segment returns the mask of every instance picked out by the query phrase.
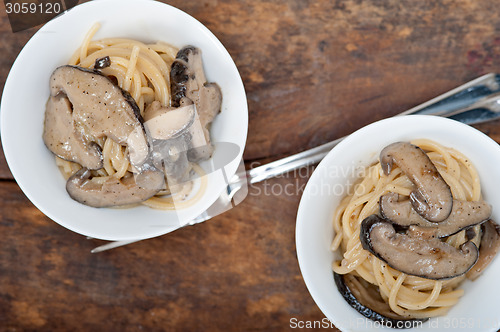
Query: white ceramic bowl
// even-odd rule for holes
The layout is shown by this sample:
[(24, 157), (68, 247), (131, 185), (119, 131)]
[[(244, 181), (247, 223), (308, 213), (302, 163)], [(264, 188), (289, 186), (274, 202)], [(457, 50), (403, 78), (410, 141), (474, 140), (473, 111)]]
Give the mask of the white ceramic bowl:
[[(307, 287), (315, 302), (329, 320), (343, 331), (365, 331), (375, 327), (391, 330), (365, 318), (354, 309), (350, 307), (340, 294), (334, 282), (331, 267), (332, 261), (341, 257), (332, 253), (329, 249), (334, 233), (332, 222), (333, 213), (346, 191), (347, 184), (352, 182), (358, 169), (377, 161), (381, 149), (387, 145), (396, 141), (406, 141), (418, 138), (428, 138), (447, 146), (455, 148), (465, 154), (477, 169), (481, 180), (484, 199), (493, 205), (493, 219), (500, 222), (500, 190), (500, 146), (484, 134), (471, 127), (449, 119), (431, 116), (401, 116), (380, 121), (367, 126), (357, 131), (345, 139), (328, 154), (313, 173), (304, 191), (298, 210), (296, 230), (296, 245), (300, 269)], [(465, 290), (465, 294), (457, 305), (452, 308), (446, 316), (431, 319), (413, 330), (422, 332), (464, 329), (475, 331), (497, 331), (500, 326), (500, 287), (498, 287), (498, 275), (500, 275), (500, 260), (498, 256), (484, 273), (474, 282), (466, 281), (461, 287)]]
[[(128, 209), (98, 209), (85, 206), (71, 199), (66, 192), (64, 180), (55, 164), (53, 155), (44, 145), (42, 138), (44, 112), (49, 93), (49, 77), (56, 67), (66, 64), (72, 54), (80, 45), (86, 33), (96, 21), (102, 26), (93, 39), (108, 37), (123, 37), (136, 39), (146, 42), (164, 41), (179, 47), (190, 44), (199, 47), (202, 51), (207, 80), (219, 83), (223, 96), (222, 111), (212, 124), (212, 136), (214, 143), (227, 142), (236, 144), (239, 148), (238, 156), (224, 168), (229, 179), (235, 172), (241, 159), (246, 140), (248, 121), (247, 101), (242, 81), (231, 57), (219, 40), (205, 27), (191, 16), (173, 7), (159, 2), (146, 0), (98, 0), (79, 5), (49, 22), (36, 33), (22, 50), (11, 69), (3, 93), (1, 107), (1, 137), (6, 158), (13, 175), (21, 188), (34, 205), (50, 218), (61, 225), (78, 233), (100, 239), (115, 240), (144, 239), (164, 234), (191, 220), (204, 211), (214, 202), (225, 187), (222, 172), (214, 172), (208, 175), (208, 187), (200, 202), (191, 207), (178, 211), (160, 211), (141, 206)], [(215, 150), (214, 159), (222, 151)]]

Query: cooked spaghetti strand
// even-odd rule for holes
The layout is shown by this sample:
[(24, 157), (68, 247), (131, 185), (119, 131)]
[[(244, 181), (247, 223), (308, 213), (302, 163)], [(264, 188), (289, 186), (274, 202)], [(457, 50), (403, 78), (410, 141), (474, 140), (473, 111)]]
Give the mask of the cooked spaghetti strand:
[[(365, 176), (356, 184), (353, 195), (344, 198), (335, 212), (333, 220), (333, 227), (335, 234), (331, 246), (331, 251), (340, 250), (342, 254), (342, 260), (332, 262), (332, 269), (337, 273), (342, 274), (351, 273), (377, 287), (382, 298), (387, 302), (394, 313), (406, 318), (426, 318), (445, 314), (460, 298), (463, 294), (463, 290), (457, 288), (466, 277), (461, 276), (441, 281), (422, 278), (405, 274), (392, 268), (363, 248), (360, 241), (360, 224), (368, 215), (380, 213), (378, 204), (380, 196), (388, 192), (394, 192), (407, 197), (414, 188), (412, 182), (397, 167), (387, 176), (383, 175), (380, 162), (366, 168)], [(420, 147), (426, 152), (450, 187), (455, 199), (475, 201), (481, 200), (481, 189), (478, 174), (469, 160), (460, 152), (429, 140), (421, 139), (410, 142)], [(457, 247), (467, 241), (464, 230), (447, 238), (447, 243)], [(480, 236), (476, 235), (473, 241), (479, 244)], [(476, 233), (480, 235), (479, 226), (475, 226)]]

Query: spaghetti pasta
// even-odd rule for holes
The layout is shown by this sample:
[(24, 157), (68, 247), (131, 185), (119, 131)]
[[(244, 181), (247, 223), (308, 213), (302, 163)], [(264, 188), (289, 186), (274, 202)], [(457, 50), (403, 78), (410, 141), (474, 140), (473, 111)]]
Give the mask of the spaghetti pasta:
[[(360, 238), (361, 222), (368, 216), (379, 213), (379, 198), (390, 191), (407, 197), (415, 186), (399, 168), (394, 168), (387, 176), (383, 174), (380, 162), (377, 163), (366, 168), (365, 175), (355, 186), (352, 194), (343, 199), (334, 214), (333, 223), (335, 235), (331, 245), (331, 251), (341, 250), (342, 260), (332, 262), (332, 270), (338, 274), (352, 274), (377, 288), (380, 295), (394, 313), (404, 318), (427, 318), (445, 314), (453, 305), (457, 303), (464, 292), (459, 286), (466, 277), (464, 275), (444, 280), (433, 280), (406, 274), (395, 269), (363, 248)], [(426, 139), (419, 139), (411, 142), (425, 151), (451, 189), (454, 199), (473, 201), (481, 201), (481, 188), (477, 172), (466, 156), (455, 150)], [(447, 243), (457, 248), (467, 240), (465, 231), (463, 230), (446, 238)], [(479, 248), (480, 238), (480, 226), (474, 226), (475, 235), (472, 240)]]
[[(96, 61), (105, 57), (109, 57), (109, 66), (100, 69), (101, 73), (115, 81), (120, 88), (129, 93), (136, 103), (142, 116), (149, 105), (156, 101), (164, 107), (170, 106), (170, 68), (175, 59), (178, 49), (166, 43), (160, 42), (147, 44), (136, 40), (121, 38), (108, 38), (97, 40), (92, 39), (100, 27), (97, 23), (90, 28), (78, 50), (75, 51), (67, 64), (93, 70)], [(101, 169), (92, 171), (92, 180), (97, 183), (103, 183), (112, 177), (120, 179), (133, 172), (133, 167), (129, 160), (127, 147), (119, 144), (110, 138), (105, 137), (96, 140), (102, 151), (103, 165)], [(189, 163), (191, 172), (196, 173), (201, 180), (196, 193), (193, 197), (188, 197), (193, 186), (191, 182), (180, 184), (163, 191), (141, 203), (151, 208), (169, 210), (189, 206), (199, 200), (206, 187), (206, 181), (203, 169), (194, 163)], [(66, 180), (82, 167), (77, 163), (68, 161), (56, 156), (56, 163)]]

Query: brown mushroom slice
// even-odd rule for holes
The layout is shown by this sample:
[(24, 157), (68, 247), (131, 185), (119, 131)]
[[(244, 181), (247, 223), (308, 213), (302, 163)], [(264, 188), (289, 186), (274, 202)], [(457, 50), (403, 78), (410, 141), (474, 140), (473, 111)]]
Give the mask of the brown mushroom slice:
[(199, 162), (208, 159), (212, 156), (214, 148), (211, 143), (210, 138), (206, 136), (208, 132), (205, 127), (200, 120), (197, 112), (192, 126), (189, 128), (190, 142), (190, 148), (188, 151), (188, 159), (193, 162)]
[(500, 250), (500, 226), (493, 221), (489, 220), (482, 225), (482, 230), (483, 234), (481, 238), (479, 253), (479, 258), (477, 262), (471, 270), (467, 274), (467, 279), (474, 280), (481, 275), (486, 268), (491, 262)]
[(103, 159), (100, 147), (95, 143), (87, 139), (81, 132), (80, 128), (75, 128), (73, 121), (71, 101), (65, 96), (59, 95), (57, 96), (51, 96), (47, 102), (44, 123), (43, 140), (49, 150), (60, 158), (74, 162), (78, 162), (86, 168), (95, 170), (103, 167)]
[[(194, 123), (196, 112), (194, 104), (172, 109), (168, 108), (162, 108), (150, 110), (151, 117), (149, 116), (144, 124), (153, 139), (162, 140), (170, 139), (179, 136), (189, 128)], [(151, 114), (153, 110), (155, 114)]]
[(371, 215), (364, 220), (361, 225), (360, 236), (360, 240), (364, 249), (369, 251), (374, 255), (385, 262), (394, 269), (407, 274), (435, 280), (448, 279), (462, 275), (471, 269), (478, 259), (479, 252), (476, 246), (473, 242), (469, 241), (461, 245), (460, 249), (457, 249), (435, 237), (429, 236), (422, 237), (415, 231), (404, 234), (396, 233), (392, 224), (375, 215)]
[(423, 227), (431, 227), (436, 228), (436, 235), (441, 238), (452, 235), (462, 230), (482, 223), (490, 218), (492, 210), (490, 205), (484, 201), (473, 201), (453, 200), (453, 206), (450, 215), (444, 220), (438, 223), (431, 222), (420, 216), (413, 208), (409, 200), (398, 201), (399, 195), (395, 193), (388, 193), (380, 196), (380, 212), (383, 217), (391, 222), (400, 226), (404, 226), (417, 225)]
[[(128, 147), (130, 163), (135, 166), (141, 165), (147, 158), (149, 151), (147, 137), (143, 127), (139, 109), (132, 97), (106, 77), (98, 72), (75, 66), (68, 66), (57, 67), (50, 79), (50, 91), (52, 97), (59, 96), (67, 97), (72, 106), (72, 123), (74, 128), (81, 128), (83, 146), (88, 142), (92, 142), (102, 137), (107, 136), (117, 143)], [(61, 134), (58, 138), (55, 128), (49, 126), (44, 129), (55, 134), (51, 136), (58, 141), (65, 142), (69, 139)], [(76, 158), (78, 163), (85, 167), (89, 166), (80, 158)], [(52, 143), (46, 141), (46, 145), (50, 147)], [(71, 160), (72, 156), (63, 158)], [(81, 139), (76, 135), (75, 139)], [(61, 114), (62, 117), (68, 116)]]
[(383, 300), (379, 292), (375, 286), (351, 274), (341, 275), (334, 272), (334, 279), (337, 287), (340, 293), (347, 303), (365, 317), (389, 327), (400, 328), (406, 328), (416, 326), (411, 322), (420, 321), (425, 321), (429, 318), (421, 319), (405, 318), (393, 312), (387, 302)]
[(95, 178), (91, 178), (91, 171), (85, 168), (82, 168), (68, 179), (66, 186), (67, 191), (72, 198), (77, 201), (86, 205), (94, 207), (104, 207), (119, 206), (139, 203), (148, 199), (160, 191), (164, 186), (164, 177), (163, 173), (155, 169), (145, 170), (138, 174), (127, 173), (123, 178), (119, 179), (111, 176), (104, 182), (96, 181)]
[(203, 67), (201, 50), (193, 46), (186, 46), (179, 51), (171, 68), (171, 76), (172, 106), (178, 107), (191, 101), (196, 105), (197, 115), (195, 122), (200, 124), (203, 134), (202, 136), (197, 132), (194, 133), (193, 140), (196, 141), (195, 147), (190, 154), (190, 160), (195, 162), (209, 158), (213, 151), (210, 141), (209, 127), (214, 118), (221, 111), (222, 95), (220, 89), (217, 84), (207, 82)]
[(410, 200), (414, 209), (423, 217), (432, 222), (439, 222), (445, 220), (450, 214), (452, 209), (453, 201), (451, 190), (425, 152), (417, 146), (404, 142), (396, 142), (385, 147), (380, 154), (380, 161), (383, 171), (387, 176), (391, 171), (395, 163), (408, 177), (415, 185), (416, 189), (410, 193)]

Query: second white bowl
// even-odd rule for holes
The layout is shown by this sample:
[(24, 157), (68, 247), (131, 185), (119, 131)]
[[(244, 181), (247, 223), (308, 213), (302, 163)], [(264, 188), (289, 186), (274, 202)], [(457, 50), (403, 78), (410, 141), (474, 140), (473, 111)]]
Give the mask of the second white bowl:
[[(327, 318), (343, 331), (365, 331), (375, 326), (383, 329), (392, 330), (366, 319), (348, 304), (338, 291), (334, 281), (331, 265), (334, 260), (341, 257), (329, 250), (334, 234), (332, 223), (334, 211), (347, 192), (348, 185), (353, 183), (358, 170), (377, 162), (380, 151), (389, 144), (398, 141), (408, 141), (419, 138), (430, 139), (449, 147), (453, 147), (468, 157), (479, 173), (483, 196), (493, 207), (493, 219), (500, 222), (500, 190), (500, 148), (498, 144), (478, 130), (453, 120), (432, 116), (402, 116), (379, 121), (357, 131), (345, 139), (326, 156), (313, 173), (304, 191), (298, 210), (296, 229), (296, 245), (300, 269), (309, 292)], [(464, 329), (479, 331), (497, 331), (500, 326), (500, 307), (497, 302), (500, 297), (500, 290), (497, 286), (497, 277), (500, 273), (500, 258), (497, 257), (480, 278), (473, 282), (467, 281), (462, 284), (465, 294), (446, 316), (431, 319), (415, 330), (424, 332)]]

